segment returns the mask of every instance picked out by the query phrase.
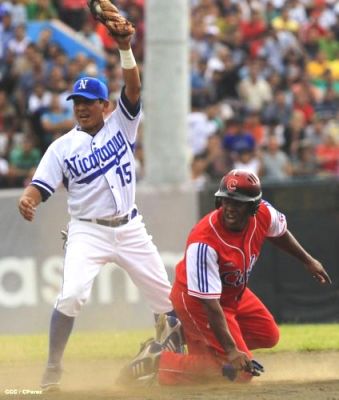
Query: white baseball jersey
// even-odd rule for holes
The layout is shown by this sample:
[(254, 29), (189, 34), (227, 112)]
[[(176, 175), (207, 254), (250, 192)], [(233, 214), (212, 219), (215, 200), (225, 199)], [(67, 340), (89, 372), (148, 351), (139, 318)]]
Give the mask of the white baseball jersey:
[(93, 137), (76, 126), (69, 132), (59, 138), (50, 145), (43, 157), (33, 177), (32, 184), (40, 189), (44, 200), (54, 193), (58, 186), (64, 183), (68, 191), (68, 210), (70, 215), (75, 218), (103, 218), (115, 215), (123, 215), (133, 208), (135, 200), (135, 186), (136, 182), (133, 150), (141, 114), (140, 104), (136, 108), (133, 116), (128, 109), (128, 101), (123, 91), (116, 109), (109, 117), (101, 130)]
[[(164, 265), (156, 248), (146, 230), (140, 214), (130, 212), (134, 209), (136, 180), (133, 150), (140, 118), (140, 104), (134, 107), (130, 106), (123, 90), (116, 109), (107, 119), (103, 127), (94, 137), (76, 127), (50, 145), (43, 157), (33, 177), (32, 184), (39, 189), (45, 201), (63, 182), (68, 191), (68, 206), (71, 220), (68, 226), (68, 237), (65, 256), (62, 287), (54, 307), (66, 315), (75, 317), (88, 299), (92, 288), (93, 282), (101, 267), (107, 263), (115, 263), (124, 269), (146, 298), (152, 310), (157, 314), (173, 310), (169, 297), (171, 287)], [(95, 219), (127, 214), (131, 215), (128, 222), (115, 228), (101, 225), (92, 221), (84, 221), (79, 219)]]

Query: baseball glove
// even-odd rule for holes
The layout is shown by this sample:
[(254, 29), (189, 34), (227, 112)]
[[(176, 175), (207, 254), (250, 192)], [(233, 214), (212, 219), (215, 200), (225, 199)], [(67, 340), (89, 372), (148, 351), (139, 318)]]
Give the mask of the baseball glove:
[[(255, 360), (251, 359), (251, 364), (243, 371), (247, 372), (253, 376), (259, 376), (264, 372), (264, 368), (260, 363)], [(222, 374), (230, 380), (233, 381), (237, 378), (238, 371), (234, 369), (234, 367), (229, 364), (225, 364), (222, 369)]]
[(133, 24), (120, 14), (118, 8), (109, 0), (88, 0), (88, 5), (92, 14), (94, 18), (100, 21), (108, 30), (112, 36), (119, 37), (123, 37), (131, 35), (136, 31)]

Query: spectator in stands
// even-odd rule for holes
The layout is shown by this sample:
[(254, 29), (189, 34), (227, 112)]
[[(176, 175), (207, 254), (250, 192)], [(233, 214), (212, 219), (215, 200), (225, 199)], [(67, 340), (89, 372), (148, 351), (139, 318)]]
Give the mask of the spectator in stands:
[(194, 104), (193, 102), (191, 111), (188, 117), (188, 143), (191, 151), (193, 155), (203, 153), (206, 149), (208, 137), (218, 132), (219, 127), (218, 122), (212, 118), (210, 118), (205, 110), (201, 108), (199, 104)]
[(67, 83), (65, 79), (66, 72), (64, 70), (61, 66), (54, 64), (51, 68), (49, 73), (47, 75), (46, 85), (46, 89), (52, 92), (61, 93), (66, 90), (67, 86)]
[(209, 181), (215, 182), (219, 182), (224, 173), (232, 168), (233, 162), (230, 158), (225, 152), (222, 145), (222, 137), (218, 134), (214, 134), (208, 137), (206, 154), (208, 163), (206, 168), (206, 172), (209, 177)]
[(41, 125), (41, 117), (44, 112), (47, 111), (51, 103), (52, 95), (50, 91), (46, 90), (45, 86), (43, 82), (36, 82), (34, 86), (33, 91), (28, 97), (28, 107), (27, 105), (28, 116), (27, 114), (30, 124), (32, 133), (37, 137), (39, 143), (43, 142), (44, 131)]
[[(320, 49), (320, 45), (321, 36), (319, 36), (318, 28), (311, 26), (308, 31), (303, 44), (305, 50), (307, 54), (310, 59), (315, 59)], [(324, 32), (324, 35), (326, 35), (326, 32)]]
[(256, 8), (250, 8), (250, 19), (242, 19), (240, 26), (240, 30), (242, 33), (243, 40), (247, 42), (249, 41), (251, 42), (262, 38), (262, 34), (266, 31), (266, 23), (262, 15), (260, 10)]
[(12, 17), (11, 13), (7, 10), (3, 10), (0, 14), (1, 21), (0, 26), (0, 60), (4, 61), (6, 58), (8, 48), (8, 44), (10, 40), (14, 37), (14, 26), (12, 21)]
[(244, 117), (243, 129), (247, 132), (254, 138), (255, 142), (257, 148), (260, 148), (263, 144), (265, 131), (264, 126), (261, 121), (260, 113), (258, 111), (254, 110), (247, 110)]
[(327, 121), (321, 114), (316, 114), (313, 119), (311, 124), (305, 128), (305, 141), (314, 147), (324, 142), (324, 133), (326, 129), (326, 125)]
[(49, 50), (50, 43), (52, 42), (52, 30), (48, 28), (46, 28), (41, 30), (38, 36), (38, 38), (36, 42), (37, 49), (41, 52), (45, 59), (46, 58), (47, 58)]
[(285, 127), (284, 132), (284, 144), (283, 149), (287, 154), (289, 156), (293, 158), (296, 154), (297, 150), (298, 150), (300, 141), (305, 138), (305, 129), (306, 127), (304, 114), (299, 111), (294, 111), (291, 116), (289, 124)]
[(195, 189), (196, 190), (201, 191), (199, 190), (204, 190), (206, 186), (209, 181), (209, 176), (206, 171), (207, 169), (208, 164), (208, 160), (206, 152), (203, 153), (197, 154), (193, 157), (193, 158), (191, 162), (191, 173), (190, 182)]
[(297, 159), (292, 160), (293, 176), (300, 178), (308, 178), (317, 176), (319, 171), (319, 167), (315, 155), (315, 149), (311, 141), (305, 139), (300, 141), (297, 155)]
[[(338, 117), (339, 101), (339, 18), (335, 14), (339, 8), (334, 2), (322, 0), (307, 1), (299, 0), (267, 0), (263, 1), (251, 0), (191, 0), (191, 37), (192, 103), (199, 105), (199, 110), (193, 109), (189, 119), (190, 132), (189, 139), (195, 155), (206, 151), (208, 161), (207, 172), (212, 179), (219, 179), (221, 168), (231, 168), (229, 150), (222, 145), (229, 141), (218, 135), (223, 125), (213, 110), (216, 103), (227, 102), (229, 115), (224, 122), (234, 115), (243, 115), (244, 110), (255, 109), (265, 125), (259, 134), (247, 127), (240, 136), (242, 142), (248, 130), (252, 138), (258, 136), (257, 143), (267, 145), (269, 136), (274, 135), (283, 151), (297, 164), (304, 151), (302, 144), (306, 136), (315, 145), (324, 145), (324, 135), (330, 128), (336, 130), (334, 120)], [(26, 116), (31, 124), (32, 110), (46, 102), (51, 90), (59, 92), (62, 105), (72, 83), (84, 74), (102, 74), (115, 78), (110, 87), (113, 103), (121, 88), (121, 68), (113, 68), (117, 63), (116, 42), (101, 25), (89, 17), (85, 0), (39, 0), (25, 1), (29, 20), (72, 19), (79, 12), (80, 17), (75, 23), (80, 27), (79, 34), (90, 39), (98, 49), (100, 45), (106, 50), (107, 68), (103, 70), (84, 54), (73, 55), (69, 58), (60, 43), (52, 41), (51, 29), (44, 29), (35, 43), (11, 42), (12, 51), (7, 51), (9, 42), (14, 36), (13, 26), (22, 18), (22, 0), (0, 1), (0, 85), (5, 91), (16, 112), (18, 124), (16, 130), (26, 131)], [(144, 23), (143, 1), (118, 0), (117, 5), (123, 14), (132, 20), (137, 28), (138, 50), (134, 52), (142, 72)], [(33, 123), (31, 131), (39, 136), (39, 123)], [(232, 136), (232, 121), (226, 136)], [(104, 30), (103, 34), (96, 34), (100, 27)]]
[(0, 189), (3, 188), (7, 188), (8, 186), (8, 179), (9, 165), (7, 159), (0, 156)]
[(229, 161), (231, 165), (231, 169), (234, 168), (235, 162), (239, 161), (239, 155), (244, 154), (244, 162), (248, 162), (252, 159), (254, 152), (256, 148), (255, 140), (251, 134), (244, 130), (243, 121), (243, 117), (239, 116), (236, 116), (230, 120), (229, 120), (225, 131), (225, 135), (223, 139), (223, 146), (226, 152), (226, 156)]
[(337, 116), (338, 117), (329, 120), (326, 125), (326, 129), (325, 132), (331, 135), (333, 135), (332, 136), (337, 144), (339, 144), (339, 120), (338, 115), (339, 117), (339, 110)]
[(239, 81), (239, 68), (235, 63), (233, 59), (231, 51), (227, 47), (221, 46), (218, 50), (214, 58), (211, 58), (208, 62), (208, 70), (212, 80), (211, 84), (214, 86), (214, 98), (218, 101), (226, 99), (226, 100), (234, 104), (234, 100), (238, 98), (237, 88)]
[(10, 52), (7, 52), (6, 56), (5, 56), (4, 60), (0, 61), (0, 87), (2, 87), (10, 97), (12, 95), (17, 85), (17, 77), (14, 71), (15, 67), (15, 59), (14, 55)]
[(314, 114), (314, 108), (312, 104), (312, 100), (304, 89), (298, 91), (295, 95), (293, 109), (294, 111), (298, 111), (302, 113), (304, 117), (305, 123), (306, 125), (310, 123), (312, 121)]
[(110, 53), (117, 49), (117, 44), (112, 35), (110, 35), (108, 31), (103, 24), (99, 23), (97, 25), (96, 23), (95, 31), (100, 38), (101, 41), (103, 45), (104, 50), (109, 53)]
[(79, 79), (80, 77), (81, 71), (81, 67), (77, 59), (70, 59), (68, 63), (68, 64), (65, 76), (65, 80), (69, 82), (73, 82)]
[[(338, 113), (339, 107), (339, 87), (336, 91), (335, 87), (329, 86), (327, 90), (326, 90), (322, 99), (322, 100), (315, 104), (315, 111), (316, 115), (320, 116), (327, 119), (331, 119), (336, 117)], [(338, 81), (338, 87), (339, 83)]]
[(144, 43), (145, 27), (144, 4), (144, 0), (137, 0), (129, 3), (128, 10), (128, 14), (127, 16), (129, 20), (133, 22), (136, 30), (132, 43), (133, 52), (137, 61), (142, 62), (144, 58)]
[(44, 21), (49, 20), (55, 18), (58, 16), (57, 11), (54, 6), (53, 4), (54, 3), (49, 0), (30, 0), (32, 1), (28, 1), (26, 6), (27, 10), (28, 19), (31, 20), (37, 20)]
[(317, 145), (315, 150), (316, 154), (317, 161), (320, 167), (321, 172), (326, 175), (339, 176), (339, 140), (335, 137), (334, 133), (327, 132), (324, 136), (324, 142)]
[(281, 12), (279, 16), (275, 17), (272, 21), (272, 26), (277, 30), (285, 31), (289, 31), (293, 33), (297, 33), (299, 29), (299, 25), (298, 21), (292, 18), (291, 19), (289, 7), (286, 4), (281, 10)]
[(305, 114), (306, 119), (308, 119), (310, 115), (308, 114), (311, 113), (312, 115), (312, 111), (306, 107), (304, 111), (302, 110), (304, 104), (306, 105), (308, 104), (313, 107), (314, 104), (322, 99), (324, 93), (312, 83), (312, 81), (305, 71), (303, 71), (301, 76), (294, 80), (290, 87), (290, 92), (292, 96), (292, 99), (295, 104), (299, 94), (300, 94), (304, 97), (301, 102), (300, 106), (300, 110)]
[(281, 150), (276, 136), (272, 135), (268, 139), (267, 144), (267, 148), (263, 150), (262, 160), (262, 164), (263, 180), (280, 181), (285, 180), (291, 176), (293, 171), (291, 163), (286, 153)]
[(46, 111), (42, 113), (41, 118), (41, 124), (44, 130), (44, 135), (43, 140), (41, 144), (44, 151), (49, 145), (52, 141), (61, 136), (72, 128), (75, 124), (75, 122), (72, 114), (69, 109), (64, 110), (61, 106), (59, 93), (53, 93), (52, 95), (51, 102), (49, 107)]
[(87, 0), (60, 0), (60, 17), (62, 21), (76, 31), (82, 30), (83, 26), (88, 18), (88, 11)]
[(285, 55), (277, 34), (277, 31), (271, 27), (268, 27), (266, 34), (263, 40), (262, 47), (260, 51), (260, 55), (266, 57), (268, 65), (275, 71), (282, 75), (285, 71), (284, 62), (283, 60)]
[(266, 30), (266, 23), (261, 12), (257, 8), (252, 8), (250, 12), (250, 20), (242, 20), (239, 28), (242, 34), (243, 41), (247, 43), (249, 47), (249, 53), (251, 57), (257, 57), (261, 48), (263, 44), (263, 39), (264, 35), (263, 35)]
[(197, 52), (201, 58), (205, 59), (209, 59), (213, 55), (214, 51), (214, 43), (208, 42), (206, 39), (206, 22), (204, 21), (204, 17), (201, 12), (197, 12), (192, 14), (191, 34), (191, 38), (190, 45), (191, 51)]
[(235, 28), (230, 35), (226, 37), (223, 41), (231, 50), (232, 59), (234, 63), (238, 68), (243, 65), (246, 61), (248, 56), (249, 50), (248, 45), (243, 39), (243, 37), (241, 31), (235, 27)]
[(9, 185), (12, 187), (22, 187), (27, 185), (31, 180), (37, 166), (41, 158), (40, 150), (36, 147), (34, 137), (25, 134), (21, 142), (14, 147), (11, 151), (9, 157), (9, 171), (8, 175)]
[[(17, 86), (15, 94), (16, 96), (16, 102), (20, 115), (23, 116), (27, 113), (27, 102), (29, 97), (33, 91), (34, 86), (37, 82), (41, 82), (45, 83), (47, 75), (46, 74), (47, 65), (46, 64), (41, 53), (37, 51), (33, 52), (31, 60), (27, 64), (25, 69), (21, 68), (17, 68), (15, 71), (17, 75)], [(26, 55), (26, 60), (28, 60)]]
[(282, 148), (285, 143), (284, 130), (285, 129), (283, 124), (279, 123), (279, 121), (273, 119), (268, 122), (268, 123), (264, 125), (264, 133), (263, 146), (266, 147), (268, 142), (268, 138), (273, 134), (276, 138), (280, 148)]
[(17, 114), (14, 106), (11, 101), (4, 89), (0, 88), (0, 134), (5, 144), (5, 147), (3, 151), (3, 156), (7, 157), (11, 144), (12, 146), (13, 137), (19, 126), (17, 118)]
[(326, 54), (322, 51), (318, 51), (314, 59), (311, 60), (307, 63), (306, 68), (308, 74), (311, 78), (312, 79), (322, 77), (324, 74), (329, 68), (329, 63), (326, 57)]
[(327, 6), (327, 0), (314, 0), (314, 9), (312, 12), (314, 16), (318, 19), (319, 23), (319, 24), (323, 29), (328, 30), (333, 26), (336, 24), (336, 16), (332, 8)]
[(202, 107), (206, 107), (209, 103), (211, 98), (211, 81), (206, 77), (207, 64), (206, 60), (199, 58), (196, 66), (192, 65), (191, 70), (191, 91), (192, 101), (197, 104), (198, 102)]
[(12, 21), (14, 26), (22, 25), (26, 25), (27, 21), (27, 12), (26, 7), (23, 3), (23, 0), (11, 0), (11, 7)]
[(297, 22), (299, 26), (305, 24), (307, 21), (307, 14), (306, 10), (305, 5), (302, 1), (298, 0), (290, 0), (288, 3), (288, 14), (289, 18)]
[(26, 30), (26, 26), (22, 24), (15, 26), (14, 32), (14, 36), (9, 40), (8, 45), (8, 51), (11, 51), (16, 57), (23, 56), (25, 51), (31, 40), (27, 34)]
[(335, 32), (333, 28), (326, 32), (326, 35), (318, 39), (319, 47), (320, 51), (325, 55), (326, 59), (330, 60), (331, 61), (335, 60), (339, 58), (339, 42), (338, 40), (335, 36)]
[(258, 61), (251, 61), (249, 68), (249, 76), (244, 78), (239, 84), (238, 89), (239, 95), (248, 109), (260, 111), (272, 100), (272, 94), (271, 87), (265, 79), (260, 76)]
[(81, 31), (79, 31), (79, 35), (80, 39), (85, 38), (95, 49), (99, 50), (103, 50), (103, 44), (101, 38), (95, 30), (92, 22), (88, 20), (84, 23)]
[(260, 157), (257, 152), (254, 151), (254, 149), (244, 149), (235, 154), (235, 158), (233, 162), (233, 168), (235, 169), (239, 169), (244, 170), (248, 172), (252, 172), (261, 177), (262, 175), (262, 162)]
[(84, 52), (79, 52), (74, 56), (74, 60), (78, 63), (78, 66), (80, 70), (80, 75), (84, 76), (84, 75), (86, 68), (91, 61), (92, 61), (87, 54), (83, 53)]
[(56, 55), (53, 61), (53, 63), (51, 63), (51, 68), (55, 67), (59, 67), (61, 70), (61, 71), (63, 78), (65, 77), (67, 72), (69, 60), (69, 57), (66, 52), (63, 48), (60, 48), (59, 52)]
[(288, 102), (286, 98), (286, 93), (282, 90), (278, 90), (280, 91), (275, 92), (272, 101), (264, 107), (262, 112), (263, 118), (264, 123), (268, 124), (273, 121), (277, 121), (279, 125), (280, 124), (287, 126), (289, 122), (292, 110), (292, 108)]
[[(14, 54), (15, 60), (15, 74), (20, 75), (22, 75), (28, 71), (32, 69), (34, 63), (36, 63), (36, 55), (40, 53), (40, 51), (35, 43), (31, 42), (30, 42), (25, 49), (24, 54), (18, 58), (16, 54)], [(41, 58), (39, 60), (43, 65), (46, 61)]]

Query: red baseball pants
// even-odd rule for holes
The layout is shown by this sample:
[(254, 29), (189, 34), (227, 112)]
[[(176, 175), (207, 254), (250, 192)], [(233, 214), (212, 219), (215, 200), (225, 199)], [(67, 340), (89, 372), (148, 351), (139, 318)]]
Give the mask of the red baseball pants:
[[(171, 299), (175, 310), (183, 326), (188, 350), (188, 355), (168, 352), (163, 352), (160, 359), (158, 380), (160, 384), (169, 385), (195, 383), (201, 381), (206, 382), (206, 379), (221, 376), (221, 366), (227, 362), (226, 356), (209, 325), (202, 303), (198, 298), (189, 295), (175, 284), (171, 293)], [(250, 289), (246, 288), (240, 301), (234, 303), (222, 308), (230, 331), (239, 349), (251, 356), (250, 350), (261, 348), (270, 348), (277, 344), (279, 337), (279, 330), (271, 314), (264, 305)]]

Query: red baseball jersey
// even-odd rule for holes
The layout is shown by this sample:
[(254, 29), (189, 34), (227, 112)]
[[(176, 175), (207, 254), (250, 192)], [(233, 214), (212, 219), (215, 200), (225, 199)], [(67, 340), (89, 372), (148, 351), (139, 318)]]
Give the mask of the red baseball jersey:
[(241, 232), (229, 231), (222, 222), (222, 207), (210, 213), (201, 219), (192, 230), (188, 237), (184, 259), (179, 262), (176, 268), (176, 283), (186, 288), (189, 295), (209, 299), (220, 298), (221, 305), (226, 305), (239, 298), (246, 286), (253, 267), (260, 254), (261, 248), (266, 237), (275, 237), (283, 235), (286, 231), (287, 225), (285, 216), (265, 201), (261, 201), (257, 215), (250, 217), (246, 229)]

